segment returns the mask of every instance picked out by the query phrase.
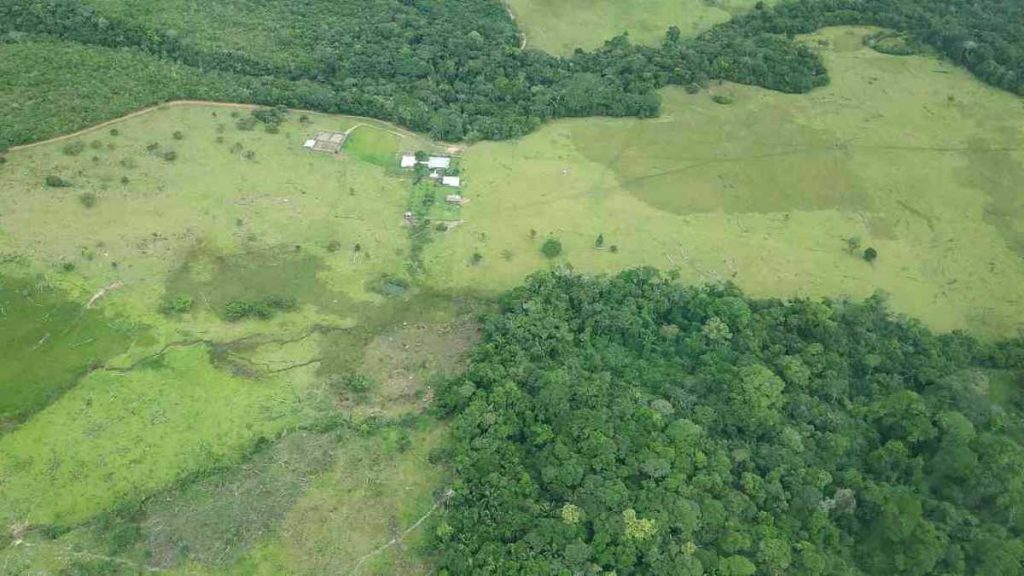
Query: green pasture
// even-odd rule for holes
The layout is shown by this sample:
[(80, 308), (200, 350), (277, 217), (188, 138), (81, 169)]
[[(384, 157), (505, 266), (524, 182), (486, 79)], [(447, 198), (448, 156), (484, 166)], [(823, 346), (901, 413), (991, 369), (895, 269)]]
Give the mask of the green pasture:
[[(832, 85), (799, 97), (725, 83), (693, 95), (677, 89), (663, 90), (663, 116), (652, 120), (595, 119), (558, 121), (516, 142), (478, 144), (468, 149), (462, 160), (470, 203), (461, 208), (465, 223), (425, 249), (430, 280), (438, 285), (506, 289), (539, 267), (567, 262), (582, 270), (607, 272), (639, 264), (678, 269), (684, 282), (733, 281), (755, 296), (865, 296), (879, 289), (889, 293), (894, 310), (917, 317), (940, 330), (963, 328), (988, 336), (1015, 334), (1024, 321), (1023, 199), (1012, 191), (1024, 178), (1020, 99), (979, 83), (962, 70), (929, 57), (893, 57), (862, 47), (863, 30), (830, 29), (807, 40), (821, 50), (833, 79)], [(539, 251), (548, 236), (558, 237), (565, 247), (562, 256), (549, 261)], [(874, 246), (880, 255), (874, 263), (864, 262), (859, 251)], [(858, 236), (862, 248), (853, 255), (846, 250), (848, 237)], [(712, 94), (731, 95), (733, 104), (714, 103)], [(477, 265), (467, 264), (474, 252), (484, 257)], [(596, 236), (603, 235), (604, 246), (595, 248)]]
[(634, 43), (653, 45), (660, 44), (669, 26), (677, 26), (683, 36), (693, 36), (729, 19), (733, 15), (753, 8), (755, 0), (642, 0), (638, 2), (624, 2), (616, 0), (508, 0), (509, 8), (526, 39), (527, 47), (540, 49), (556, 55), (569, 55), (577, 48), (592, 49), (600, 46), (607, 40), (626, 31)]
[[(534, 271), (559, 264), (601, 273), (646, 264), (678, 270), (684, 282), (733, 281), (752, 295), (771, 297), (889, 294), (894, 311), (918, 317), (939, 330), (963, 328), (983, 336), (1013, 335), (1024, 323), (1024, 203), (1015, 186), (1024, 180), (1020, 99), (980, 84), (963, 71), (926, 56), (885, 56), (862, 46), (865, 30), (831, 29), (807, 39), (824, 57), (834, 82), (807, 95), (787, 95), (725, 83), (693, 95), (674, 89), (662, 91), (663, 115), (655, 119), (586, 119), (555, 122), (518, 141), (470, 145), (458, 161), (467, 205), (445, 207), (442, 189), (396, 169), (398, 155), (437, 144), (377, 121), (292, 111), (277, 128), (249, 121), (250, 108), (208, 105), (168, 106), (73, 137), (8, 153), (0, 176), (0, 346), (20, 352), (0, 370), (5, 427), (0, 432), (1, 565), (23, 572), (121, 560), (185, 573), (304, 574), (425, 572), (419, 544), (430, 522), (357, 564), (429, 511), (444, 475), (427, 457), (445, 434), (442, 426), (415, 416), (430, 404), (432, 379), (457, 371), (474, 340), (481, 297), (513, 287)], [(295, 309), (228, 322), (229, 306), (273, 296), (295, 301)], [(338, 156), (311, 152), (301, 144), (320, 130), (355, 130)], [(548, 259), (539, 249), (548, 237), (562, 242), (562, 254)], [(173, 299), (189, 300), (191, 308), (171, 313), (161, 310)], [(435, 221), (409, 228), (402, 215), (416, 206), (416, 218)], [(872, 264), (860, 257), (867, 246), (879, 251)], [(441, 219), (463, 221), (446, 231), (435, 226)], [(47, 185), (48, 175), (70, 185)], [(304, 467), (282, 466), (300, 457)]]

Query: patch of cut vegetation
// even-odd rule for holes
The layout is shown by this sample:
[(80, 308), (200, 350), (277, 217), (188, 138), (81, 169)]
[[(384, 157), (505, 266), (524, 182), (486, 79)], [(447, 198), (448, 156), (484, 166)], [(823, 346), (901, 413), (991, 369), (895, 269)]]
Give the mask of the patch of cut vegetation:
[(294, 574), (298, 576), (317, 576), (323, 574), (348, 574), (379, 575), (423, 573), (430, 570), (432, 552), (429, 546), (435, 525), (434, 518), (443, 509), (446, 484), (443, 470), (429, 456), (446, 438), (447, 428), (433, 420), (419, 418), (365, 435), (345, 438), (338, 448), (335, 463), (330, 471), (317, 477), (280, 526), (276, 535), (230, 571), (234, 574)]

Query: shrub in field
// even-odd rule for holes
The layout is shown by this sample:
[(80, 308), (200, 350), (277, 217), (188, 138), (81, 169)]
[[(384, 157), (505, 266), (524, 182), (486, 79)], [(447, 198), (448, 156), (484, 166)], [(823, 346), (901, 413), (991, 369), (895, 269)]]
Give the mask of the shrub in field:
[(160, 307), (160, 312), (166, 315), (170, 315), (183, 314), (191, 311), (194, 304), (194, 300), (191, 296), (183, 295), (178, 295), (173, 297), (165, 298)]
[(75, 156), (81, 153), (85, 148), (85, 143), (81, 141), (74, 141), (67, 144), (62, 148), (62, 152), (66, 155)]
[(46, 176), (44, 181), (46, 186), (51, 187), (70, 187), (72, 184), (68, 181), (58, 176), (52, 175)]
[(90, 191), (91, 192), (84, 192), (79, 196), (79, 200), (82, 205), (87, 208), (91, 208), (95, 206), (97, 202), (98, 198), (95, 193)]
[(549, 238), (542, 244), (541, 251), (547, 258), (554, 258), (558, 256), (562, 253), (563, 249), (562, 243), (557, 239), (553, 238)]
[(277, 312), (288, 312), (296, 310), (298, 306), (297, 300), (293, 297), (278, 295), (271, 295), (257, 300), (235, 300), (230, 302), (225, 306), (223, 314), (224, 318), (229, 321), (238, 321), (246, 318), (269, 319)]

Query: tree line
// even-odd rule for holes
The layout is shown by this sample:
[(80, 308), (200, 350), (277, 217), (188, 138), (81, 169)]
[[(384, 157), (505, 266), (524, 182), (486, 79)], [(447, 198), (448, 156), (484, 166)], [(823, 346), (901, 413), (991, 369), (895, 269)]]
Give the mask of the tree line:
[(611, 277), (588, 277), (557, 271), (541, 273), (504, 297), (499, 310), (489, 316), (467, 373), (439, 388), (438, 404), (452, 416), (453, 441), (446, 454), (455, 470), (454, 499), (435, 529), (442, 574), (724, 574), (1019, 574), (1024, 563), (1024, 377), (1024, 340), (987, 344), (960, 333), (936, 335), (917, 322), (891, 314), (880, 295), (864, 300), (755, 300), (731, 286), (685, 287), (652, 269), (636, 269)]
[[(378, 117), (447, 140), (516, 138), (552, 118), (602, 115), (651, 117), (659, 113), (658, 89), (670, 84), (697, 87), (711, 80), (722, 79), (789, 92), (804, 92), (828, 82), (827, 73), (814, 51), (793, 41), (793, 36), (829, 25), (870, 24), (895, 28), (933, 46), (989, 83), (1020, 93), (1024, 88), (1024, 7), (1014, 0), (793, 0), (739, 16), (692, 39), (681, 39), (678, 28), (669, 29), (661, 46), (634, 46), (624, 34), (593, 51), (578, 50), (566, 59), (518, 47), (518, 31), (500, 3), (493, 0), (314, 0), (293, 3), (240, 3), (249, 18), (288, 27), (289, 34), (272, 38), (282, 44), (272, 57), (263, 50), (234, 48), (190, 33), (163, 28), (152, 23), (104, 13), (81, 0), (14, 0), (0, 4), (0, 36), (8, 41), (29, 35), (42, 35), (80, 43), (137, 51), (198, 70), (238, 76), (241, 87), (224, 88), (224, 97), (242, 97), (251, 102)], [(210, 13), (208, 31), (230, 37), (233, 28)]]

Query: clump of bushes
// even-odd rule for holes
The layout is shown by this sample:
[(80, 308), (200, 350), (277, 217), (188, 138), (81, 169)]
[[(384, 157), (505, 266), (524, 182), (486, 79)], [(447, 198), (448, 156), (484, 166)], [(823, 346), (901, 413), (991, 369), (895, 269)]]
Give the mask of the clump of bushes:
[(109, 132), (110, 136), (115, 136), (113, 137), (119, 136), (120, 133), (118, 129), (116, 128), (112, 128)]
[(236, 123), (236, 129), (243, 131), (249, 131), (254, 129), (258, 121), (255, 117), (250, 116), (243, 118), (239, 119)]
[(91, 208), (95, 206), (97, 202), (98, 198), (95, 193), (90, 191), (91, 192), (84, 192), (79, 196), (79, 200), (82, 205), (87, 208)]
[(44, 181), (46, 186), (51, 187), (68, 187), (72, 186), (71, 182), (67, 181), (60, 177), (55, 175), (47, 175)]
[(256, 300), (235, 300), (228, 303), (224, 309), (224, 319), (233, 322), (248, 318), (267, 319), (272, 317), (278, 312), (289, 312), (298, 309), (297, 300), (292, 297), (280, 295), (272, 295)]
[(712, 101), (718, 104), (722, 105), (726, 105), (733, 104), (734, 100), (733, 96), (725, 94), (715, 94), (711, 96)]
[(86, 146), (84, 142), (80, 141), (74, 141), (67, 144), (62, 148), (62, 152), (66, 155), (72, 156), (76, 156), (85, 150)]
[(562, 253), (563, 249), (562, 243), (557, 238), (549, 238), (542, 244), (541, 251), (547, 258), (554, 258), (558, 256)]
[(177, 159), (177, 154), (174, 150), (170, 150), (163, 153), (162, 157), (165, 161), (172, 162)]
[(184, 139), (184, 133), (180, 131), (176, 131), (172, 134), (172, 138), (175, 140), (179, 140), (179, 141)]
[(191, 310), (194, 304), (194, 300), (191, 296), (185, 295), (177, 295), (177, 296), (165, 298), (161, 304), (160, 309), (160, 313), (167, 315), (177, 315), (187, 313)]

